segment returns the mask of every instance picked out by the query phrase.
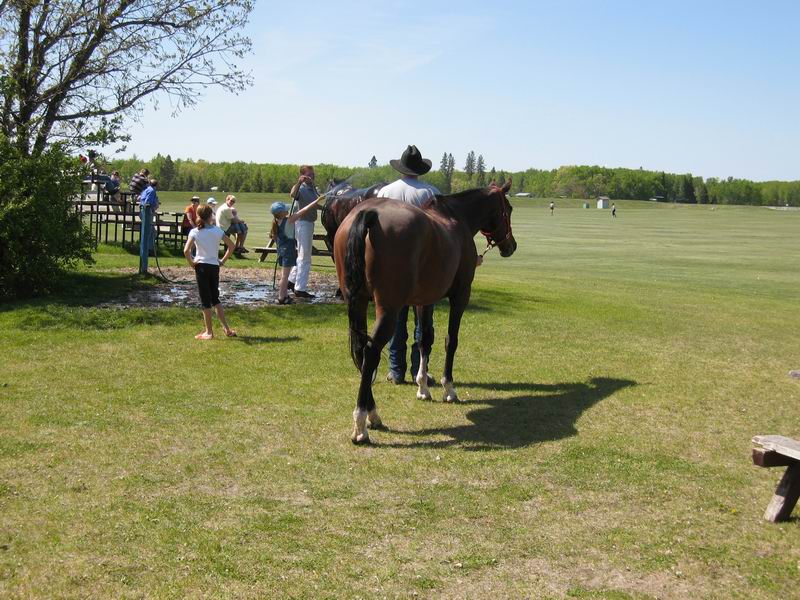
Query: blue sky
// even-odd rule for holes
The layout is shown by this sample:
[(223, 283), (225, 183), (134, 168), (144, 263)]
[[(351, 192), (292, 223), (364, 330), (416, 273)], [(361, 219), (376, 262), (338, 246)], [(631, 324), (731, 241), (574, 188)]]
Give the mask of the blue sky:
[(799, 2), (628, 2), (570, 1), (418, 2), (394, 1), (273, 2), (258, 0), (248, 30), (255, 46), (245, 65), (253, 74), (255, 85), (239, 96), (209, 88), (197, 107), (173, 116), (168, 105), (146, 109), (125, 154), (148, 158), (157, 152), (183, 158), (365, 166), (373, 154), (381, 164), (398, 157), (407, 144), (416, 144), (437, 166), (445, 150), (453, 154), (460, 169), (469, 150), (483, 155), (489, 168), (515, 170), (585, 164), (652, 169), (719, 177), (735, 176), (759, 180), (800, 178), (800, 38), (795, 31), (800, 15)]

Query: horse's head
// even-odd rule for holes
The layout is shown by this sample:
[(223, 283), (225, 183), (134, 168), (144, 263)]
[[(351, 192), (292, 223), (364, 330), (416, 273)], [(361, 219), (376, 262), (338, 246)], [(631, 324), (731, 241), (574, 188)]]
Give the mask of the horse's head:
[(481, 233), (485, 236), (490, 247), (497, 246), (502, 257), (509, 257), (515, 252), (517, 245), (512, 233), (511, 220), (512, 207), (506, 196), (511, 186), (510, 178), (503, 186), (492, 185), (484, 190), (490, 202), (494, 202), (494, 209), (491, 211), (487, 229), (481, 229)]

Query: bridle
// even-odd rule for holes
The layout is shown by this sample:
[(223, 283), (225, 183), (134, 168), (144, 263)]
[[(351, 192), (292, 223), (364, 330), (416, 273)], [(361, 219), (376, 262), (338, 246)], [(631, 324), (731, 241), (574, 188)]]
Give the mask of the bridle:
[[(493, 248), (507, 241), (512, 235), (512, 231), (510, 215), (506, 208), (505, 193), (501, 188), (496, 188), (492, 195), (496, 194), (499, 200), (501, 208), (501, 222), (495, 231), (488, 232), (481, 229), (480, 233), (486, 237), (487, 242), (487, 246), (481, 255), (482, 257)], [(497, 239), (497, 234), (504, 224), (507, 232), (505, 237), (499, 241)]]

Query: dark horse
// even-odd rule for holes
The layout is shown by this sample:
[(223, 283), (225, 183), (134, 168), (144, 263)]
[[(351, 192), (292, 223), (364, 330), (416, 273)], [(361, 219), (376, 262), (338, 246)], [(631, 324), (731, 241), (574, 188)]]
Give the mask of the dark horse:
[[(420, 368), (416, 378), (419, 398), (431, 398), (427, 383), (427, 369), (432, 343), (432, 304), (442, 298), (448, 296), (450, 307), (443, 384), (446, 401), (458, 401), (452, 374), (461, 318), (468, 303), (477, 260), (474, 238), (478, 231), (485, 235), (490, 247), (496, 245), (504, 257), (512, 256), (517, 246), (511, 230), (511, 206), (506, 197), (511, 181), (505, 185), (471, 190), (448, 196), (438, 196), (422, 209), (396, 200), (374, 199), (365, 201), (355, 207), (340, 225), (335, 237), (334, 252), (339, 284), (347, 299), (351, 355), (361, 375), (352, 439), (355, 444), (369, 443), (367, 424), (373, 429), (382, 427), (372, 392), (372, 384), (383, 348), (393, 335), (399, 309), (408, 305), (414, 305), (423, 330)], [(375, 301), (376, 317), (371, 336), (367, 335), (367, 308), (370, 297)]]
[(331, 180), (325, 193), (326, 202), (322, 210), (321, 221), (326, 233), (326, 244), (329, 250), (333, 252), (333, 245), (336, 232), (344, 219), (355, 206), (368, 199), (376, 197), (379, 190), (386, 185), (386, 182), (377, 183), (367, 188), (353, 188), (348, 181), (341, 181)]

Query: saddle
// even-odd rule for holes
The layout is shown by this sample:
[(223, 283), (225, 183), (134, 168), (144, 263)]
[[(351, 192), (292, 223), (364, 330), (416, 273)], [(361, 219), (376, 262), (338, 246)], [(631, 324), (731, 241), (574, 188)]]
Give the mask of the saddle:
[(388, 183), (380, 182), (366, 188), (354, 188), (348, 181), (337, 183), (332, 183), (329, 187), (325, 194), (328, 200), (328, 204), (335, 202), (345, 202), (353, 206), (363, 201), (377, 196), (378, 192)]

